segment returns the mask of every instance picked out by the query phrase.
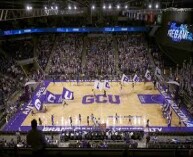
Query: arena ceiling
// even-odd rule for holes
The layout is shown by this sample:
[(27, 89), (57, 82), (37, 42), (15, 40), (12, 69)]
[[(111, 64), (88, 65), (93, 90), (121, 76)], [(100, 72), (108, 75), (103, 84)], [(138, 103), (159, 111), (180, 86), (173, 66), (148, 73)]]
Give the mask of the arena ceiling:
[(0, 0), (0, 8), (3, 9), (24, 9), (26, 5), (30, 4), (31, 6), (32, 4), (33, 8), (41, 9), (42, 8), (46, 5), (56, 5), (60, 7), (58, 8), (64, 8), (68, 6), (69, 5), (75, 5), (78, 7), (88, 7), (95, 3), (96, 6), (100, 6), (104, 4), (110, 4), (113, 6), (118, 4), (123, 5), (127, 5), (130, 7), (134, 7), (145, 8), (147, 7), (149, 3), (160, 3), (161, 8), (174, 7), (191, 7), (191, 5), (189, 5), (193, 3), (193, 0)]

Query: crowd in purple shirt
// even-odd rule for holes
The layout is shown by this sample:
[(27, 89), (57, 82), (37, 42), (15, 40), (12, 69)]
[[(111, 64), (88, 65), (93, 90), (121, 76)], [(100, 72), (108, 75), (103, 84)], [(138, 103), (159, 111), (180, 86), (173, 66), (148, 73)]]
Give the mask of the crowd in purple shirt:
[[(141, 34), (116, 35), (94, 36), (87, 36), (85, 39), (83, 35), (67, 34), (69, 35), (61, 35), (57, 36), (56, 43), (53, 50), (53, 55), (51, 58), (51, 65), (49, 71), (49, 75), (63, 75), (67, 79), (77, 79), (80, 75), (86, 79), (100, 79), (101, 77), (109, 79), (111, 78), (115, 79), (120, 73), (130, 74), (139, 73), (139, 75), (144, 75), (147, 68), (149, 68), (149, 64), (147, 54), (148, 49), (147, 48), (145, 40)], [(82, 54), (86, 53), (85, 60), (82, 60)], [(118, 58), (116, 59), (116, 51), (118, 51)], [(118, 44), (118, 48), (114, 45)]]
[(148, 49), (147, 48), (145, 39), (141, 36), (143, 35), (137, 34), (132, 35), (128, 34), (130, 35), (118, 35), (117, 37), (118, 43), (119, 61), (119, 68), (122, 73), (129, 74), (138, 73), (140, 76), (140, 74), (144, 75), (146, 71), (149, 66), (149, 62), (147, 57), (147, 53)]
[(84, 68), (83, 66), (84, 73), (85, 75), (91, 77), (89, 78), (95, 79), (102, 75), (103, 76), (108, 75), (114, 75), (116, 74), (115, 57), (115, 50), (113, 44), (113, 37), (111, 36), (107, 36), (105, 37), (92, 37), (88, 38), (87, 44), (87, 48), (86, 63)]
[(57, 35), (56, 44), (53, 50), (53, 55), (51, 59), (51, 67), (49, 71), (49, 74), (52, 75), (65, 75), (66, 77), (66, 79), (74, 78), (81, 68), (81, 58), (83, 47), (83, 39), (81, 35), (74, 35), (70, 34), (72, 35), (64, 35), (58, 36)]

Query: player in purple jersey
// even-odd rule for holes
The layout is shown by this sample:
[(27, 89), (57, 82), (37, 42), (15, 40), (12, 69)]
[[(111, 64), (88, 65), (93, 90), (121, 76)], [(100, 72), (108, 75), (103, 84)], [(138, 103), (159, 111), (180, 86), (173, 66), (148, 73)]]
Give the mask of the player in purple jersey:
[(51, 121), (53, 126), (54, 126), (54, 115), (52, 113), (51, 117)]

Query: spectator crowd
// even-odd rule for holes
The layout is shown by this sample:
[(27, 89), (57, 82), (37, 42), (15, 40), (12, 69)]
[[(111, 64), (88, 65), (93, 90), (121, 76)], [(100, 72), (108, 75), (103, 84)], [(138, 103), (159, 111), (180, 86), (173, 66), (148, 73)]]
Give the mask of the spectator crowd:
[(83, 39), (82, 35), (76, 35), (70, 34), (72, 35), (60, 35), (56, 37), (56, 44), (53, 50), (53, 55), (51, 59), (51, 64), (49, 72), (50, 75), (64, 75), (65, 79), (74, 79), (76, 78), (76, 74), (81, 70), (81, 58), (83, 47)]
[(190, 60), (184, 60), (182, 67), (180, 69), (176, 69), (175, 73), (176, 75), (176, 81), (179, 81), (180, 85), (180, 88), (186, 92), (188, 93), (188, 95), (192, 97), (193, 95), (193, 67), (192, 58), (188, 59)]
[(144, 75), (146, 71), (149, 67), (150, 66), (150, 62), (148, 61), (148, 57), (147, 53), (148, 49), (146, 45), (146, 42), (142, 35), (138, 34), (133, 34), (135, 35), (118, 35), (117, 37), (118, 43), (119, 61), (119, 68), (121, 72), (127, 74), (127, 75), (135, 73), (138, 73), (138, 75)]
[(39, 64), (44, 71), (46, 67), (49, 60), (50, 54), (51, 54), (54, 43), (54, 36), (50, 35), (43, 35), (39, 37), (37, 47), (38, 54), (38, 58)]
[(88, 77), (94, 79), (98, 78), (99, 75), (106, 76), (115, 75), (116, 73), (115, 50), (113, 45), (114, 41), (113, 42), (113, 38), (114, 37), (106, 35), (108, 36), (96, 37), (89, 37), (87, 43), (87, 48), (86, 63), (84, 68), (83, 66), (84, 74)]

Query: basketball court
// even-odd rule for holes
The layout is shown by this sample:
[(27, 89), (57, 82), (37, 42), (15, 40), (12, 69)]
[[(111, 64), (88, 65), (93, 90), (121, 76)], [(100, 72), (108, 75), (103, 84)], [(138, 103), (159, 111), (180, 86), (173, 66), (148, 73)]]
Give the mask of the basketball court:
[[(167, 126), (167, 120), (163, 118), (162, 111), (162, 97), (159, 91), (156, 88), (155, 90), (152, 82), (148, 82), (144, 84), (143, 82), (136, 82), (134, 88), (132, 88), (132, 83), (125, 83), (121, 89), (119, 82), (110, 82), (110, 89), (106, 91), (106, 96), (104, 96), (104, 91), (96, 90), (92, 91), (95, 82), (82, 82), (78, 84), (78, 86), (76, 82), (50, 82), (45, 90), (51, 92), (54, 94), (61, 94), (64, 87), (74, 92), (74, 100), (65, 100), (68, 105), (63, 105), (63, 103), (51, 104), (43, 104), (47, 111), (45, 112), (38, 112), (34, 107), (33, 109), (35, 114), (33, 115), (29, 112), (24, 120), (21, 124), (21, 126), (30, 126), (32, 119), (36, 119), (41, 118), (43, 126), (52, 126), (51, 114), (53, 116), (54, 126), (70, 126), (70, 122), (69, 117), (72, 117), (72, 126), (87, 126), (87, 116), (90, 117), (89, 127), (94, 125), (91, 119), (91, 113), (93, 114), (97, 121), (102, 124), (106, 123), (106, 126), (145, 126), (148, 118), (150, 122), (150, 126)], [(178, 126), (179, 120), (178, 116), (172, 110), (172, 126)], [(79, 113), (81, 116), (81, 123), (79, 120)], [(117, 121), (115, 116), (117, 112)], [(131, 122), (128, 121), (130, 116)], [(146, 97), (148, 98), (146, 101)]]

